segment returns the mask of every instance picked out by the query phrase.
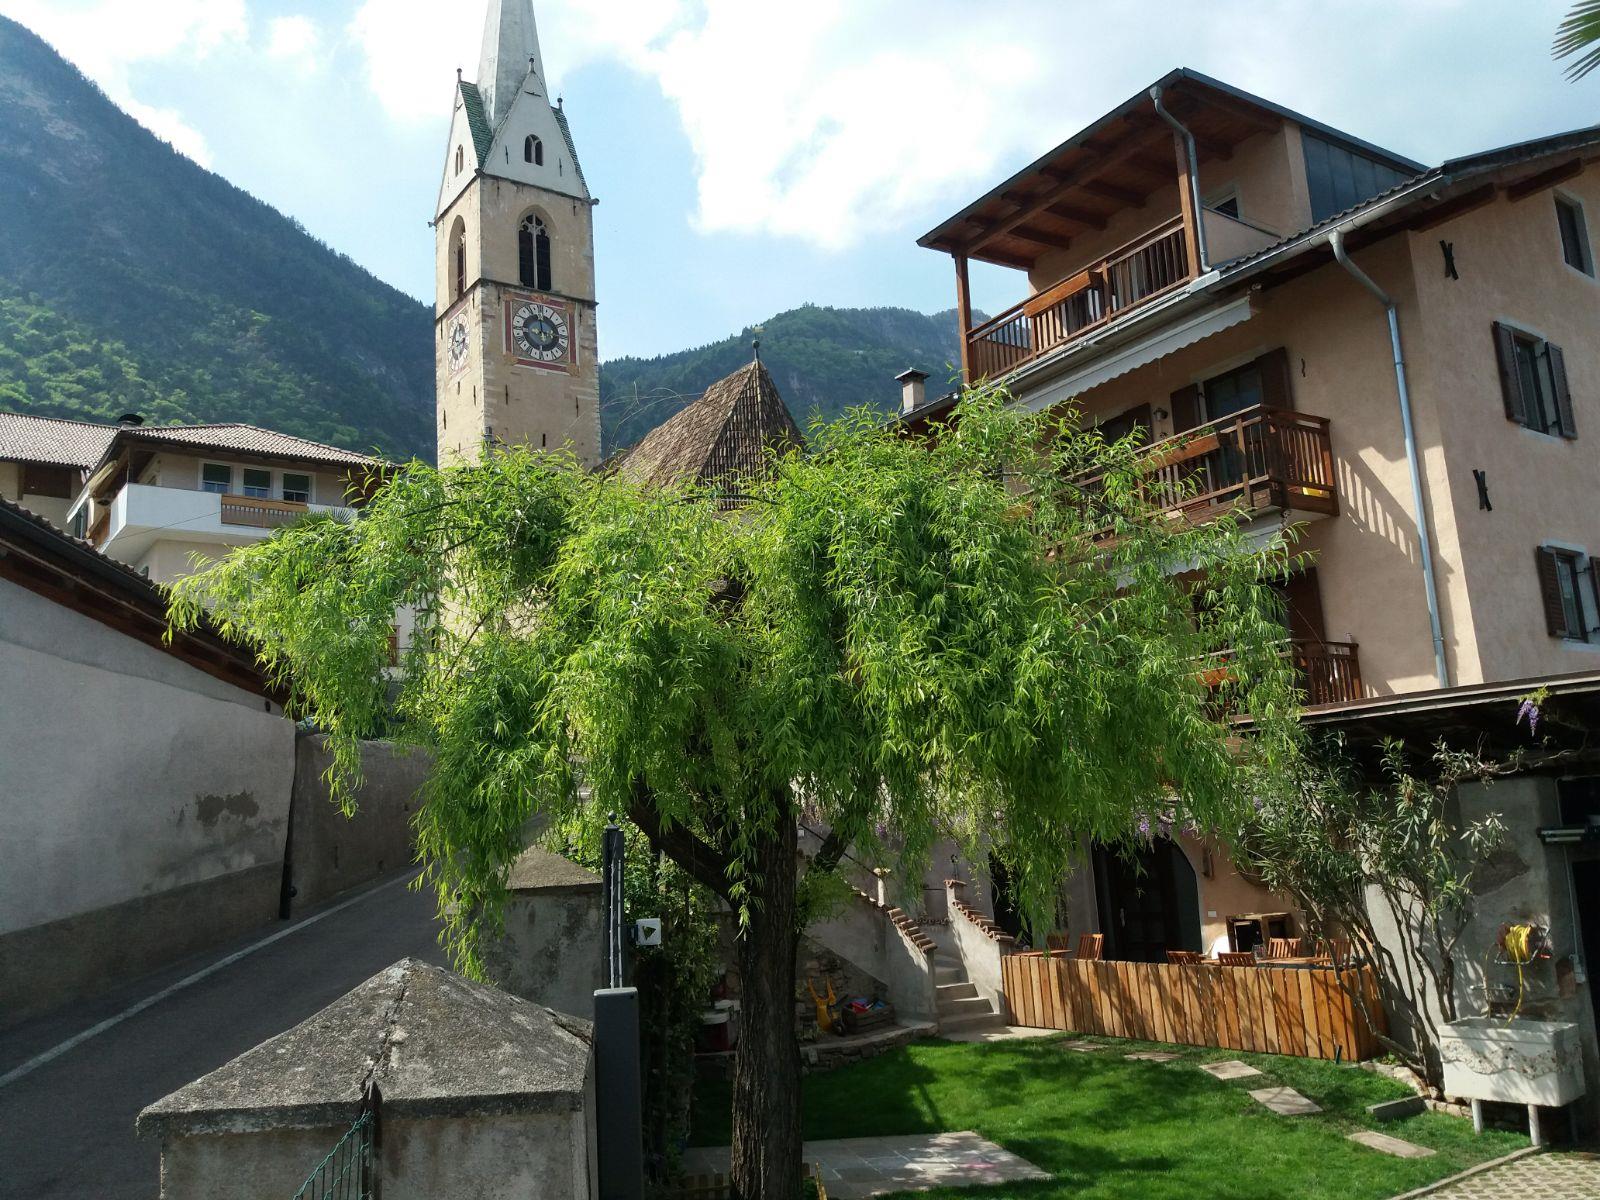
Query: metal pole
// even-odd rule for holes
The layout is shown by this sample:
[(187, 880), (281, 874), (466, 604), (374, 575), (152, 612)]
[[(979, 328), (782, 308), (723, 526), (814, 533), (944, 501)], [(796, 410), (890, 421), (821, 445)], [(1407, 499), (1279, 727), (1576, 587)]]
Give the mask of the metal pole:
[(642, 1083), (638, 994), (636, 989), (624, 986), (623, 872), (625, 855), (625, 839), (613, 813), (604, 832), (602, 874), (604, 923), (605, 986), (594, 993), (595, 1094), (597, 1103), (596, 1126), (599, 1200), (642, 1200), (644, 1193)]
[(604, 925), (603, 949), (604, 953), (604, 982), (606, 988), (620, 988), (624, 986), (623, 877), (625, 845), (623, 833), (615, 823), (616, 815), (612, 813), (603, 835), (603, 865), (602, 870)]

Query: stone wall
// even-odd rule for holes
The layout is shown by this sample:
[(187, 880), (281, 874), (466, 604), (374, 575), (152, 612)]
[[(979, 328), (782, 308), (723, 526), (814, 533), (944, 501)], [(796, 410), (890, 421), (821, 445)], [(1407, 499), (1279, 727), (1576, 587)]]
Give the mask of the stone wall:
[(354, 814), (348, 818), (330, 799), (324, 777), (332, 758), (324, 737), (300, 729), (295, 738), (295, 763), (287, 849), (289, 881), (293, 890), (289, 912), (296, 916), (344, 891), (406, 867), (415, 858), (411, 819), (417, 805), (417, 794), (432, 767), (430, 755), (375, 741), (362, 745), (363, 784), (356, 796)]
[(535, 847), (525, 851), (513, 865), (508, 881), (510, 892), (504, 911), (505, 936), (484, 949), (487, 977), (502, 989), (537, 1004), (587, 1020), (594, 1019), (594, 991), (603, 985), (603, 928), (602, 889), (599, 877), (559, 856)]

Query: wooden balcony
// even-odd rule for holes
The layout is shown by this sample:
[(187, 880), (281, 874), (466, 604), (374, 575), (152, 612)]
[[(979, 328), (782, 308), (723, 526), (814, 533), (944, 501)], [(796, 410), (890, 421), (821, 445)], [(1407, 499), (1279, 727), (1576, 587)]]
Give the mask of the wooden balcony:
[[(1357, 644), (1296, 638), (1285, 639), (1283, 652), (1293, 665), (1305, 705), (1310, 707), (1356, 701), (1364, 697)], [(1229, 653), (1223, 652), (1210, 659), (1202, 672), (1202, 678), (1208, 686), (1215, 687), (1227, 677)]]
[(969, 380), (998, 379), (1112, 319), (1177, 288), (1190, 278), (1190, 259), (1182, 216), (1175, 216), (1082, 271), (974, 328), (968, 336)]
[[(1302, 519), (1338, 515), (1338, 501), (1327, 418), (1276, 408), (1256, 406), (1148, 445), (1141, 454), (1148, 467), (1150, 503), (1194, 523), (1207, 520), (1225, 509), (1241, 507), (1252, 512), (1280, 512)], [(1099, 477), (1089, 477), (1077, 485), (1092, 494)]]
[(222, 524), (273, 529), (290, 523), (309, 512), (309, 506), (304, 503), (228, 494), (220, 496), (220, 519)]

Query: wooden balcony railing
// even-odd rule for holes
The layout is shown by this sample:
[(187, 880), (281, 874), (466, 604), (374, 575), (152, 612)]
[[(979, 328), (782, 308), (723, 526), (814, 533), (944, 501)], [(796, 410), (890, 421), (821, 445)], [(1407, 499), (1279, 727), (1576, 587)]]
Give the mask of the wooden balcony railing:
[[(1306, 706), (1314, 706), (1351, 702), (1364, 697), (1360, 671), (1357, 644), (1292, 638), (1284, 641), (1283, 652), (1292, 662)], [(1223, 651), (1209, 659), (1201, 674), (1207, 686), (1215, 687), (1227, 677), (1230, 652)]]
[(1311, 706), (1355, 701), (1364, 697), (1356, 645), (1352, 643), (1299, 640), (1291, 640), (1289, 652), (1305, 693), (1305, 703)]
[(1080, 273), (1028, 299), (972, 330), (968, 337), (971, 380), (1002, 377), (1019, 366), (1070, 341), (1086, 331), (1181, 284), (1188, 279), (1188, 256), (1182, 219), (1177, 216), (1128, 243)]
[[(1256, 406), (1151, 444), (1141, 453), (1149, 471), (1148, 498), (1151, 504), (1194, 522), (1204, 521), (1226, 507), (1241, 506), (1253, 511), (1287, 511), (1330, 516), (1338, 514), (1338, 502), (1327, 418), (1281, 409)], [(1099, 477), (1091, 477), (1077, 482), (1083, 490), (1092, 494)]]
[(263, 528), (276, 528), (290, 523), (309, 511), (308, 505), (304, 503), (261, 498), (229, 494), (221, 495), (221, 522), (225, 524)]

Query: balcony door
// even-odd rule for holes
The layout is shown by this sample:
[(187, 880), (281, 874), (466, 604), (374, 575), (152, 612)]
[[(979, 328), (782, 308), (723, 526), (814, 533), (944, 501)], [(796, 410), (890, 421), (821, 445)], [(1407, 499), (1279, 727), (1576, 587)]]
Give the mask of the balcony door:
[(1285, 620), (1291, 640), (1298, 642), (1324, 643), (1327, 637), (1316, 567), (1312, 566), (1295, 573), (1287, 581), (1273, 586), (1284, 602)]

